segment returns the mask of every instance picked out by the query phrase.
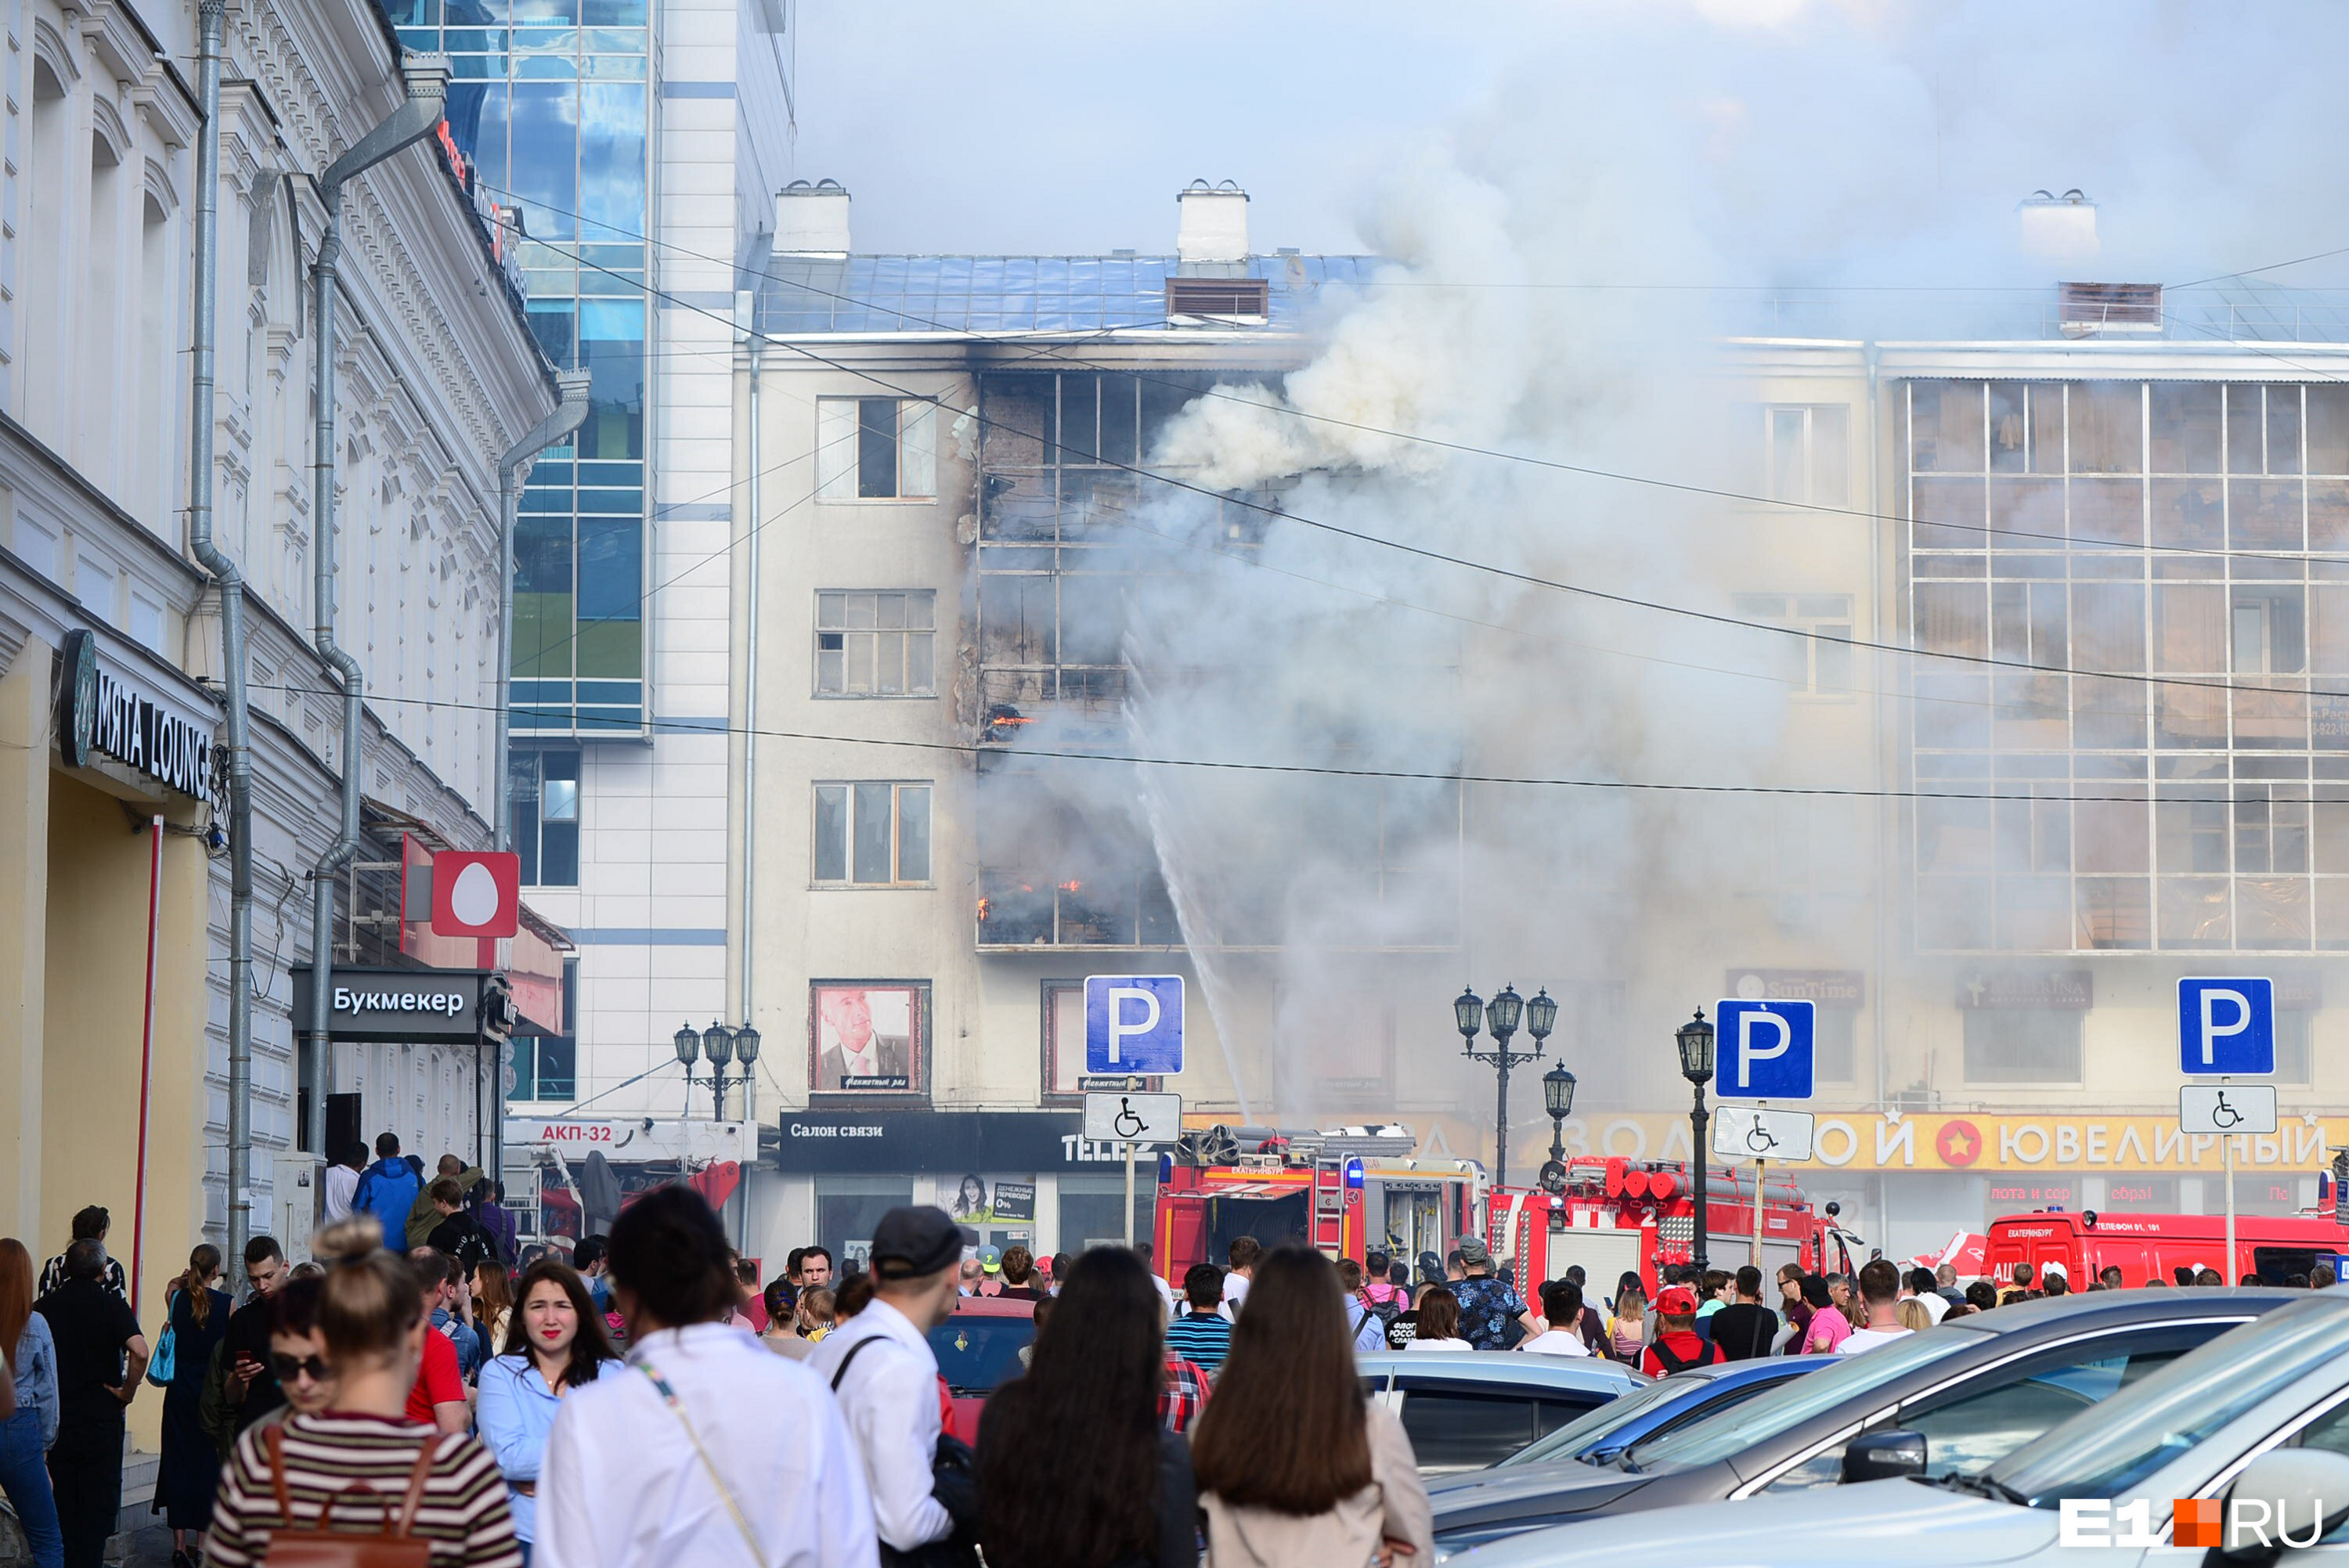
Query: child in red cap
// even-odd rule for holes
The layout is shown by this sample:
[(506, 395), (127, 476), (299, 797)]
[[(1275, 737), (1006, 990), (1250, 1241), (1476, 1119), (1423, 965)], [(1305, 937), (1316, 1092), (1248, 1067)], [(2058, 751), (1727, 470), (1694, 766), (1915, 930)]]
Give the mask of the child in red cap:
[(1720, 1346), (1698, 1336), (1694, 1329), (1697, 1303), (1693, 1294), (1684, 1286), (1670, 1286), (1657, 1296), (1658, 1333), (1641, 1357), (1640, 1368), (1652, 1377), (1661, 1377), (1695, 1366), (1708, 1365), (1723, 1359)]

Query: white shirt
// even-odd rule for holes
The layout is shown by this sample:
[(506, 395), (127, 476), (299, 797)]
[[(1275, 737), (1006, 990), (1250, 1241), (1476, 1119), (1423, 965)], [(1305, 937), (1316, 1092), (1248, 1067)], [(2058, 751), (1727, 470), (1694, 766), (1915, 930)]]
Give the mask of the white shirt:
[(1250, 1283), (1248, 1277), (1235, 1272), (1228, 1272), (1223, 1280), (1221, 1315), (1228, 1320), (1236, 1321), (1237, 1314), (1243, 1304)]
[(352, 1213), (352, 1203), (361, 1173), (345, 1165), (336, 1164), (328, 1167), (325, 1174), (321, 1228), (349, 1218)]
[(1162, 1302), (1162, 1318), (1170, 1321), (1175, 1310), (1174, 1295), (1170, 1283), (1164, 1277), (1154, 1273), (1150, 1278)]
[(1405, 1352), (1428, 1351), (1471, 1351), (1475, 1348), (1469, 1341), (1458, 1338), (1445, 1338), (1434, 1339), (1414, 1338), (1404, 1346)]
[(1516, 1348), (1522, 1352), (1567, 1357), (1587, 1357), (1590, 1354), (1578, 1332), (1571, 1330), (1551, 1329), (1540, 1335), (1522, 1341)]
[(567, 1392), (553, 1422), (541, 1468), (533, 1563), (538, 1568), (666, 1568), (680, 1563), (745, 1568), (752, 1554), (681, 1421), (642, 1367), (655, 1368), (675, 1392), (687, 1421), (760, 1545), (761, 1568), (871, 1568), (878, 1563), (872, 1505), (847, 1429), (820, 1379), (722, 1322), (646, 1335), (632, 1349), (627, 1364), (608, 1365), (596, 1379)]
[(1902, 1300), (1916, 1300), (1920, 1302), (1934, 1325), (1939, 1326), (1950, 1306), (1949, 1301), (1936, 1294), (1919, 1295), (1913, 1295), (1902, 1297)]
[(859, 1356), (836, 1392), (838, 1406), (864, 1462), (878, 1537), (895, 1550), (906, 1552), (952, 1533), (952, 1518), (932, 1494), (933, 1461), (941, 1429), (936, 1358), (924, 1334), (894, 1306), (877, 1297), (821, 1341), (805, 1364), (829, 1387), (853, 1346), (877, 1337), (890, 1341)]
[(862, 1050), (850, 1051), (843, 1041), (843, 1076), (870, 1077), (879, 1075), (875, 1037), (868, 1036)]
[(1839, 1356), (1856, 1355), (1909, 1336), (1913, 1331), (1904, 1328), (1884, 1329), (1861, 1328), (1855, 1330), (1837, 1345), (1836, 1353)]

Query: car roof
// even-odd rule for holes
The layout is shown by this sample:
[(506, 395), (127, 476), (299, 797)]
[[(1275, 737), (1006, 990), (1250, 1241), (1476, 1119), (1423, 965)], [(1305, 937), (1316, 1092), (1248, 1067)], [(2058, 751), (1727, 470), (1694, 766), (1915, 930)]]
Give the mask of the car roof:
[(1701, 1377), (1710, 1381), (1726, 1383), (1770, 1379), (1796, 1371), (1808, 1371), (1833, 1365), (1843, 1358), (1828, 1354), (1789, 1357), (1765, 1357), (1717, 1363), (1686, 1369), (1681, 1376)]
[(1037, 1302), (1019, 1298), (958, 1296), (952, 1311), (952, 1315), (1032, 1318)]
[(2000, 1334), (2028, 1331), (2059, 1319), (2064, 1327), (2125, 1325), (2207, 1315), (2213, 1309), (2250, 1307), (2252, 1315), (2307, 1296), (2307, 1291), (2283, 1287), (2142, 1288), (2081, 1293), (2013, 1303), (1961, 1318), (1943, 1326), (1981, 1333)]
[(1619, 1363), (1598, 1358), (1496, 1352), (1444, 1352), (1367, 1354), (1357, 1358), (1363, 1374), (1417, 1374), (1535, 1388), (1599, 1389), (1617, 1394), (1651, 1381)]

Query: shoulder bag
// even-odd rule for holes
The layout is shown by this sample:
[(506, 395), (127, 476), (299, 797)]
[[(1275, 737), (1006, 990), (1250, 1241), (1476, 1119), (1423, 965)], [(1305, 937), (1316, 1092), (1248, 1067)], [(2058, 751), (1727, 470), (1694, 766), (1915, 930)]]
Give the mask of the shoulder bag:
[[(395, 1521), (389, 1499), (356, 1481), (323, 1504), (316, 1528), (305, 1531), (295, 1526), (286, 1478), (283, 1424), (271, 1425), (264, 1433), (277, 1512), (284, 1524), (272, 1532), (261, 1560), (270, 1568), (429, 1568), (430, 1542), (411, 1533), (438, 1448), (438, 1434), (426, 1436), (409, 1478), (405, 1499)], [(379, 1498), (383, 1511), (382, 1528), (373, 1532), (347, 1532), (332, 1529), (330, 1517), (335, 1502), (352, 1494)]]
[[(933, 1458), (933, 1495), (955, 1522), (951, 1535), (904, 1553), (883, 1542), (879, 1547), (882, 1568), (976, 1568), (979, 1559), (975, 1546), (979, 1515), (976, 1458), (970, 1447), (950, 1434), (941, 1432)], [(835, 1396), (855, 1358), (881, 1336), (875, 1334), (849, 1347), (830, 1383)]]
[(176, 1295), (166, 1298), (166, 1323), (155, 1344), (145, 1375), (147, 1383), (158, 1387), (168, 1387), (173, 1380), (176, 1357), (176, 1327), (171, 1315)]

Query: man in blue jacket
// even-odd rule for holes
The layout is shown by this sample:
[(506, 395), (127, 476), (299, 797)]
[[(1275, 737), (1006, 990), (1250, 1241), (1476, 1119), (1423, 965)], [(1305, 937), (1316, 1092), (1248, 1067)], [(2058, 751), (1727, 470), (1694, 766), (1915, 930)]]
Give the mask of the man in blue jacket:
[(399, 1140), (388, 1130), (378, 1137), (375, 1147), (379, 1161), (362, 1175), (353, 1199), (354, 1213), (371, 1213), (381, 1222), (384, 1246), (394, 1253), (404, 1253), (408, 1250), (407, 1219), (423, 1187), (421, 1176), (399, 1155)]

